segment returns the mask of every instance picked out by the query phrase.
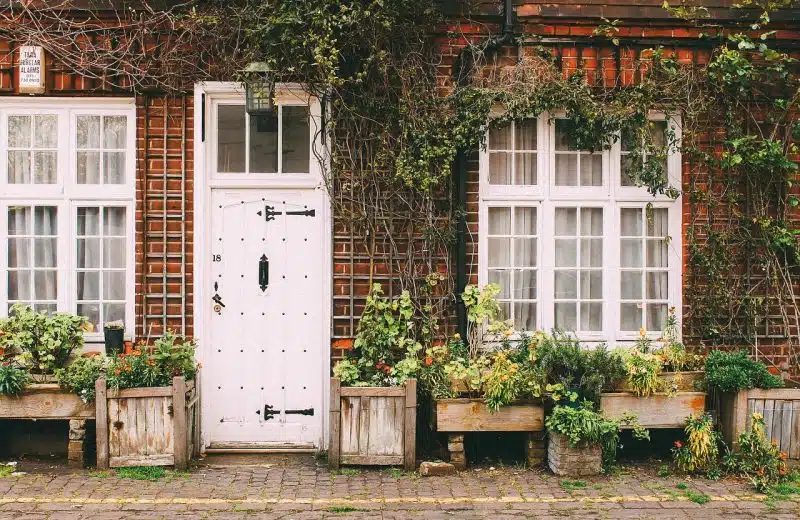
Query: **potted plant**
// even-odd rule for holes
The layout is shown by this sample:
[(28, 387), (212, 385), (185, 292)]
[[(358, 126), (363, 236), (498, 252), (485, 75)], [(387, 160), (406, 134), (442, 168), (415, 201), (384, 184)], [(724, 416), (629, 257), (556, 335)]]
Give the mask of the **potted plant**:
[(114, 321), (110, 321), (104, 325), (104, 335), (105, 351), (108, 356), (113, 356), (124, 352), (124, 323), (121, 319)]
[(640, 329), (640, 334), (633, 348), (620, 352), (627, 370), (627, 377), (611, 391), (601, 394), (599, 407), (608, 418), (620, 418), (625, 412), (634, 412), (639, 418), (641, 424), (649, 428), (685, 428), (686, 418), (693, 415), (702, 415), (705, 411), (706, 394), (702, 389), (703, 372), (697, 369), (702, 367), (703, 357), (689, 352), (677, 339), (677, 321), (674, 308), (670, 308), (660, 341), (661, 345), (656, 347), (644, 329)]
[(585, 400), (580, 407), (555, 406), (547, 418), (548, 438), (548, 466), (556, 475), (567, 476), (588, 476), (600, 474), (604, 466), (610, 466), (615, 460), (620, 428), (624, 424), (633, 428), (634, 436), (640, 439), (649, 439), (649, 432), (640, 425), (633, 414), (627, 414), (619, 420), (611, 420), (592, 410), (592, 404)]
[(376, 465), (403, 465), (408, 471), (415, 468), (416, 404), (416, 376), (421, 366), (418, 354), (423, 349), (419, 336), (424, 336), (424, 327), (418, 327), (415, 318), (415, 307), (407, 290), (395, 299), (384, 297), (380, 284), (374, 284), (368, 297), (358, 327), (353, 347), (345, 359), (338, 362), (333, 369), (334, 376), (331, 380), (331, 424), (328, 458), (330, 468), (335, 469), (341, 464)]
[(0, 319), (0, 350), (3, 354), (0, 360), (0, 418), (38, 420), (69, 420), (68, 460), (71, 466), (82, 467), (84, 460), (85, 421), (94, 418), (94, 407), (86, 404), (73, 393), (59, 387), (53, 380), (69, 361), (72, 353), (80, 349), (83, 344), (83, 333), (91, 330), (91, 326), (86, 318), (66, 313), (55, 313), (37, 312), (26, 306), (19, 304), (12, 306), (8, 317)]
[(90, 399), (88, 381), (97, 374), (102, 375), (95, 383), (95, 397), (97, 432), (97, 465), (101, 470), (109, 467), (174, 465), (178, 469), (187, 469), (189, 458), (199, 452), (199, 425), (198, 421), (199, 401), (198, 385), (199, 367), (194, 358), (196, 343), (193, 339), (181, 337), (168, 330), (161, 338), (155, 340), (152, 347), (143, 344), (128, 354), (119, 354), (107, 361), (84, 361), (65, 375), (64, 384), (81, 393), (82, 398)]
[(714, 349), (708, 356), (706, 363), (706, 372), (709, 391), (713, 392), (715, 402), (719, 412), (719, 420), (725, 441), (736, 449), (740, 435), (753, 428), (753, 412), (762, 417), (764, 436), (770, 441), (774, 441), (780, 450), (787, 453), (789, 459), (800, 459), (800, 431), (797, 411), (800, 407), (800, 388), (784, 388), (781, 378), (771, 373), (764, 363), (753, 359), (743, 350), (728, 352)]

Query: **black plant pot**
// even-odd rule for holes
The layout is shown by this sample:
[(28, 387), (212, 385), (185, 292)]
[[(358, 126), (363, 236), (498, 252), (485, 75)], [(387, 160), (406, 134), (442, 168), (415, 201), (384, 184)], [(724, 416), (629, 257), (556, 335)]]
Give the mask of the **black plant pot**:
[(124, 329), (114, 328), (104, 328), (105, 351), (107, 356), (112, 356), (123, 353), (124, 348)]

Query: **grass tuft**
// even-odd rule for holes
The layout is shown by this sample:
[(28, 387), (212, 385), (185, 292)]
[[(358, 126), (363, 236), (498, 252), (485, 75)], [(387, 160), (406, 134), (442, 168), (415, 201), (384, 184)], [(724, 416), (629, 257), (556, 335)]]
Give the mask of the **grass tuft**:
[(700, 493), (692, 490), (688, 490), (686, 494), (689, 500), (700, 505), (704, 505), (710, 501), (710, 496), (703, 493)]
[(0, 478), (9, 476), (16, 471), (16, 467), (14, 465), (8, 464), (0, 464)]
[(339, 514), (353, 512), (365, 511), (367, 510), (357, 508), (350, 506), (334, 506), (327, 508), (328, 512)]
[(166, 470), (162, 467), (126, 467), (118, 469), (118, 477), (125, 479), (148, 481), (156, 481), (166, 476)]
[(587, 489), (587, 482), (583, 480), (574, 480), (564, 479), (560, 481), (560, 487), (566, 490), (570, 490)]

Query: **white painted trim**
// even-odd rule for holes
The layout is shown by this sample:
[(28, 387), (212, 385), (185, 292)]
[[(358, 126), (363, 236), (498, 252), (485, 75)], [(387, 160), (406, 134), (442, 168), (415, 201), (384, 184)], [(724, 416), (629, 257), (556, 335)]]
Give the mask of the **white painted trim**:
[[(195, 218), (193, 223), (195, 240), (193, 249), (194, 265), (194, 331), (200, 345), (197, 355), (199, 363), (210, 358), (210, 328), (207, 322), (211, 316), (209, 304), (211, 294), (207, 279), (209, 270), (210, 244), (208, 238), (211, 232), (209, 213), (212, 188), (243, 188), (266, 189), (299, 188), (323, 190), (322, 224), (323, 228), (323, 277), (327, 280), (322, 288), (325, 302), (322, 315), (323, 339), (320, 373), (322, 380), (322, 409), (321, 413), (322, 437), (318, 442), (320, 449), (327, 449), (329, 426), (330, 389), (328, 384), (331, 368), (332, 306), (333, 284), (333, 219), (330, 198), (324, 182), (324, 174), (328, 163), (318, 164), (313, 150), (322, 145), (315, 142), (315, 136), (320, 135), (322, 105), (317, 98), (311, 100), (311, 150), (310, 166), (313, 174), (299, 178), (295, 175), (233, 177), (215, 178), (212, 174), (213, 169), (211, 147), (213, 136), (211, 107), (217, 99), (242, 99), (243, 91), (241, 84), (234, 82), (206, 82), (196, 84), (194, 90), (195, 123), (194, 158), (194, 198)], [(201, 444), (203, 452), (212, 444), (209, 436), (211, 415), (208, 411), (210, 400), (202, 399)], [(308, 99), (308, 95), (303, 92), (299, 85), (277, 85), (277, 94)], [(206, 377), (200, 388), (203, 393), (208, 393), (210, 381)], [(202, 131), (204, 124), (206, 130), (204, 143)], [(328, 154), (323, 151), (323, 155), (327, 161)], [(202, 102), (205, 94), (205, 108)]]

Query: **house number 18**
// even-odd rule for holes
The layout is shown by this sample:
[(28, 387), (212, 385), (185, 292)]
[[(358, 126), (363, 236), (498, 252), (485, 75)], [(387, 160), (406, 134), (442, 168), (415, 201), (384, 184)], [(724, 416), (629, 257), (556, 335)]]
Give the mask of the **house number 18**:
[(213, 255), (212, 256), (212, 261), (215, 262), (220, 262), (221, 260), (221, 255), (217, 254)]

